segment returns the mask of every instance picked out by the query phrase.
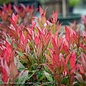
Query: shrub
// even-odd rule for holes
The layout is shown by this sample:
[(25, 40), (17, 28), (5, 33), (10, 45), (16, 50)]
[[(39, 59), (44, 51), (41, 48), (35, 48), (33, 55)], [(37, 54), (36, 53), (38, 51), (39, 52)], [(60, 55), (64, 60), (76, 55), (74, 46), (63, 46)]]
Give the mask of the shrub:
[[(60, 30), (61, 24), (60, 25), (58, 20), (57, 22), (58, 17), (58, 13), (56, 12), (52, 14), (52, 19), (50, 19), (50, 21), (46, 19), (46, 9), (44, 12), (41, 7), (39, 8), (40, 12), (40, 17), (38, 18), (36, 18), (31, 14), (33, 14), (33, 9), (22, 5), (23, 9), (22, 8), (23, 11), (16, 6), (13, 7), (17, 10), (17, 15), (12, 9), (11, 11), (11, 7), (9, 4), (9, 9), (4, 5), (0, 13), (1, 22), (0, 23), (0, 65), (1, 79), (0, 83), (2, 84), (13, 85), (27, 84), (32, 85), (54, 86), (80, 86), (78, 85), (84, 86), (86, 83), (86, 79), (85, 74), (86, 70), (85, 65), (86, 55), (86, 33), (84, 29), (81, 33), (79, 27), (75, 27), (77, 26), (75, 22), (69, 26), (64, 26), (65, 32), (61, 32)], [(27, 16), (26, 13), (29, 12), (27, 13), (32, 15), (27, 18), (29, 18), (26, 22), (27, 17), (26, 19), (25, 17)], [(9, 13), (5, 13), (6, 10)], [(9, 14), (7, 14), (10, 13), (10, 15), (9, 17)], [(10, 12), (9, 12), (9, 11), (10, 8)]]

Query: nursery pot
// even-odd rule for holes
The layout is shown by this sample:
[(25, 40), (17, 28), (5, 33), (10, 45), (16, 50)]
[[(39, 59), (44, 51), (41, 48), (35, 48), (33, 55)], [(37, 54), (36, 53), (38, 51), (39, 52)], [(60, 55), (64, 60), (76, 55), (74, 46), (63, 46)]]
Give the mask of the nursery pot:
[(19, 0), (18, 3), (19, 6), (21, 3), (25, 5), (25, 6), (29, 5), (27, 6), (32, 6), (33, 5), (35, 10), (36, 9), (40, 6), (38, 5), (40, 5), (38, 0)]
[(65, 18), (61, 15), (63, 14), (59, 14), (59, 15), (58, 19), (61, 24), (62, 22), (62, 25), (69, 25), (69, 23), (73, 23), (75, 20), (78, 24), (81, 20), (81, 15), (79, 14), (70, 14), (65, 17)]

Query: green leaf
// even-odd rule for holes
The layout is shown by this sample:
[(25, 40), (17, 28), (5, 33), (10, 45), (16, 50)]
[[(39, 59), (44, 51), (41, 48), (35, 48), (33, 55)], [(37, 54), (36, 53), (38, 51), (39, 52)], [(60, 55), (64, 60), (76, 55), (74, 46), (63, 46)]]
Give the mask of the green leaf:
[(20, 63), (22, 62), (19, 62), (18, 64), (18, 68), (21, 72), (21, 70), (25, 70), (27, 68), (23, 67), (25, 66)]
[(34, 86), (41, 86), (37, 83), (36, 82)]
[(33, 76), (36, 71), (33, 71), (29, 72), (27, 80), (28, 80)]
[(25, 66), (21, 63), (18, 57), (14, 58), (14, 61), (17, 67), (17, 68), (19, 71), (26, 70)]
[(44, 75), (44, 71), (42, 70), (43, 71), (38, 71), (37, 73), (37, 77), (38, 81), (42, 81), (45, 77)]
[[(2, 84), (2, 80), (0, 78), (0, 84)], [(0, 76), (1, 78), (1, 74)]]
[(23, 53), (18, 51), (17, 52), (19, 56), (23, 56)]
[(52, 82), (53, 82), (53, 80), (52, 75), (45, 71), (44, 70), (44, 74), (49, 81)]
[(28, 52), (28, 57), (29, 61), (33, 64), (35, 63), (35, 56), (29, 53)]
[(74, 86), (83, 86), (79, 84), (81, 83), (77, 82)]
[(81, 74), (77, 73), (76, 74), (76, 78), (80, 83), (84, 84), (85, 83)]
[(62, 83), (63, 84), (67, 84), (68, 82), (68, 76), (67, 76), (63, 78)]
[(28, 70), (23, 70), (25, 71), (22, 71), (19, 75), (17, 79), (17, 83), (20, 84), (24, 84), (28, 77)]

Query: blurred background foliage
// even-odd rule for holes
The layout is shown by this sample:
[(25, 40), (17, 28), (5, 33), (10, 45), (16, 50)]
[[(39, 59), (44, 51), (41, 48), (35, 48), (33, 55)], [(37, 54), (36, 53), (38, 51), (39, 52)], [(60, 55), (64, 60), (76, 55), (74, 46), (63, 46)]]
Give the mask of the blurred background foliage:
[(0, 4), (1, 6), (4, 2), (6, 4), (10, 2), (12, 0), (0, 0)]

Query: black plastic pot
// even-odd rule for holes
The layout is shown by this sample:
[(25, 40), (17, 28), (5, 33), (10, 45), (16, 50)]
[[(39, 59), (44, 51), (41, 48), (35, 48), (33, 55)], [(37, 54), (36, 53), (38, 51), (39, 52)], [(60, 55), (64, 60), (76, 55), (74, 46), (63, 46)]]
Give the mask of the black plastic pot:
[(61, 25), (69, 25), (69, 23), (73, 23), (75, 20), (78, 24), (81, 20), (81, 15), (79, 14), (69, 14), (67, 17), (63, 18), (64, 17), (60, 14), (58, 18), (59, 22), (63, 24)]
[(19, 0), (18, 3), (19, 6), (21, 3), (25, 5), (25, 6), (29, 5), (27, 6), (32, 6), (33, 5), (35, 10), (36, 9), (38, 8), (40, 4), (38, 0)]
[[(35, 11), (40, 5), (40, 4), (38, 0), (18, 0), (17, 3), (17, 4), (19, 7), (21, 3), (22, 4), (26, 6), (32, 6), (33, 5)], [(13, 5), (15, 4), (13, 1), (9, 2)]]

